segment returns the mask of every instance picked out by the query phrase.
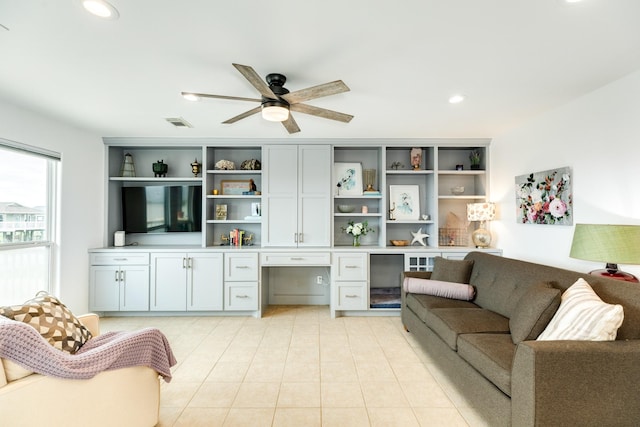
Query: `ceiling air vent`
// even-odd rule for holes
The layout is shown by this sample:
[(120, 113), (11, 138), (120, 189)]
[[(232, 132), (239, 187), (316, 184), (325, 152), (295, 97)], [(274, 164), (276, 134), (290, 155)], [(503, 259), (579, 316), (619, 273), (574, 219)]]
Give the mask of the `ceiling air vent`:
[(165, 120), (167, 121), (173, 125), (178, 128), (192, 128), (194, 127), (183, 118), (179, 117), (180, 118), (166, 118)]

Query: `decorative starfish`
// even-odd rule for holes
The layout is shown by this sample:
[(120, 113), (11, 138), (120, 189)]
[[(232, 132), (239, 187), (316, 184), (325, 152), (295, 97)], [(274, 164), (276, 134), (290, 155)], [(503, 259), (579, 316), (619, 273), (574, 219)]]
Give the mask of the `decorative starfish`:
[(411, 243), (411, 245), (412, 245), (417, 242), (421, 244), (422, 246), (426, 246), (424, 239), (430, 237), (430, 235), (425, 233), (422, 233), (422, 228), (418, 228), (420, 229), (416, 232), (411, 232), (414, 238), (413, 239)]

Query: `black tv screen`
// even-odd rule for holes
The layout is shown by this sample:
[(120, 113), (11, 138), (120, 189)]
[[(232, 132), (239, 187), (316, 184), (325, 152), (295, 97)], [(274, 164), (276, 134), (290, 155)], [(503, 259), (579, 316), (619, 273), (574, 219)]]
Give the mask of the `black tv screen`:
[(122, 187), (122, 210), (124, 231), (128, 233), (154, 233), (177, 232), (200, 232), (202, 227), (202, 187), (185, 185), (179, 186), (171, 186), (155, 185), (157, 186), (127, 187)]

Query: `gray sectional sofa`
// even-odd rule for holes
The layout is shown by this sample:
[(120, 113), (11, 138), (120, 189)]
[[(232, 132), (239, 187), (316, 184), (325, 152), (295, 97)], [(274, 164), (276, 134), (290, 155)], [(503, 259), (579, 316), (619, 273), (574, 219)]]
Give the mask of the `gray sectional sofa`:
[[(406, 328), (422, 345), (433, 361), (490, 426), (630, 426), (640, 424), (640, 300), (640, 284), (604, 279), (582, 273), (472, 251), (464, 258), (470, 270), (469, 284), (475, 286), (476, 294), (474, 301), (463, 301), (422, 294), (402, 292), (401, 318)], [(544, 327), (540, 325), (519, 342), (512, 337), (514, 322), (509, 320), (526, 311), (531, 287), (545, 283), (564, 291), (580, 277), (584, 278), (604, 302), (624, 306), (624, 320), (615, 341), (538, 341), (534, 339)], [(429, 278), (430, 272), (404, 272), (405, 276)], [(553, 316), (556, 307), (549, 307), (547, 315)]]

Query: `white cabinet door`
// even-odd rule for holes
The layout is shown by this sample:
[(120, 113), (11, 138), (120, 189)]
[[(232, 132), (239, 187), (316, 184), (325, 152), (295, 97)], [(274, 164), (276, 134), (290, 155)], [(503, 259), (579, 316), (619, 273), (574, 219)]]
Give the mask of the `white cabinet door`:
[(186, 253), (155, 253), (151, 255), (151, 305), (150, 309), (153, 311), (185, 311), (187, 307), (187, 282), (186, 284), (187, 257)]
[(268, 146), (263, 149), (263, 156), (265, 167), (263, 179), (263, 233), (262, 238), (264, 246), (276, 246), (289, 247), (297, 245), (297, 177), (298, 173), (297, 158), (297, 146)]
[(120, 311), (145, 311), (149, 310), (149, 267), (146, 265), (142, 266), (121, 266), (122, 278), (120, 289)]
[(187, 254), (188, 263), (187, 273), (188, 277), (187, 298), (187, 310), (223, 310), (223, 253), (212, 253), (202, 254), (194, 253), (192, 254)]
[(331, 151), (329, 146), (321, 145), (312, 145), (310, 146), (299, 146), (298, 161), (298, 220), (299, 246), (327, 247), (331, 246), (331, 177)]
[(90, 267), (90, 310), (95, 311), (149, 311), (149, 265), (131, 266), (108, 266), (98, 265)]
[(120, 283), (119, 279), (120, 275), (120, 270), (119, 266), (90, 266), (90, 300), (89, 309), (93, 311), (118, 311), (120, 307)]
[(264, 148), (263, 156), (266, 164), (263, 201), (263, 246), (293, 247), (302, 246), (328, 247), (331, 243), (330, 232), (331, 205), (330, 200), (330, 147), (323, 145), (314, 145), (310, 146), (268, 146)]

